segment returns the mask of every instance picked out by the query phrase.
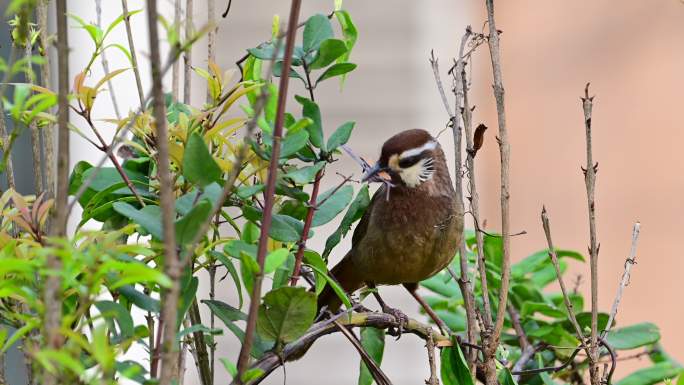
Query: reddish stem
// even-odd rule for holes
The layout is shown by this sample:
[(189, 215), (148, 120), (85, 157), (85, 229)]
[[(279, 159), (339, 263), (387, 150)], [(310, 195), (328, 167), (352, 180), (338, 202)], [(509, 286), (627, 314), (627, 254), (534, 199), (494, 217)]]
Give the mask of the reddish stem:
[(293, 273), (290, 282), (290, 286), (295, 286), (299, 278), (303, 257), (309, 232), (311, 227), (314, 214), (317, 208), (317, 201), (320, 184), (323, 174), (323, 169), (318, 171), (315, 177), (312, 193), (310, 198), (309, 205), (303, 228), (303, 229), (297, 252), (295, 258), (295, 263)]

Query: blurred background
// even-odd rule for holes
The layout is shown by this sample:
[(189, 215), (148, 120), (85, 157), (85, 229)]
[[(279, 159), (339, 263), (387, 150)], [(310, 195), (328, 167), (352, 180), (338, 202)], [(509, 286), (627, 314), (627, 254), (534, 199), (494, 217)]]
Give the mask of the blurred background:
[[(630, 246), (632, 224), (638, 220), (642, 225), (636, 265), (616, 319), (621, 325), (650, 320), (660, 326), (665, 349), (680, 361), (684, 360), (682, 321), (684, 310), (678, 282), (684, 270), (681, 248), (684, 183), (681, 144), (684, 139), (681, 110), (684, 81), (684, 4), (679, 0), (564, 1), (521, 0), (497, 2), (497, 23), (502, 35), (503, 70), (508, 124), (512, 148), (511, 181), (512, 232), (524, 231), (528, 234), (512, 238), (512, 257), (516, 261), (546, 246), (539, 216), (543, 204), (549, 212), (556, 246), (586, 252), (588, 241), (588, 221), (584, 181), (580, 168), (585, 162), (585, 138), (580, 97), (588, 81), (594, 98), (594, 157), (599, 163), (596, 197), (598, 234), (601, 243), (599, 269), (601, 310), (610, 309)], [(343, 7), (349, 10), (359, 30), (359, 39), (350, 59), (359, 67), (349, 76), (343, 90), (333, 81), (316, 90), (328, 134), (343, 121), (357, 121), (350, 145), (358, 155), (374, 160), (385, 138), (407, 128), (424, 128), (436, 134), (444, 128), (448, 119), (440, 100), (428, 60), (431, 49), (440, 60), (443, 80), (449, 89), (450, 81), (446, 74), (466, 24), (481, 32), (485, 18), (483, 2), (459, 0), (421, 2), (408, 0), (380, 1), (346, 0)], [(476, 105), (474, 120), (489, 125), (483, 149), (478, 154), (482, 214), (491, 233), (499, 230), (499, 167), (496, 134), (497, 128), (488, 50), (484, 45), (473, 56), (471, 101)], [(224, 69), (231, 68), (247, 49), (269, 39), (272, 16), (279, 13), (284, 24), (290, 3), (282, 0), (234, 0), (228, 18), (219, 18), (227, 2), (217, 1), (218, 36), (217, 63)], [(348, 361), (359, 361), (356, 351), (341, 336), (327, 336), (302, 359), (273, 374), (265, 383), (282, 384), (287, 371), (287, 382), (294, 384), (355, 384), (358, 370), (349, 370)], [(421, 384), (429, 376), (423, 342), (410, 334), (387, 344), (382, 368), (396, 384)], [(132, 74), (128, 73), (115, 78), (114, 85), (122, 111), (136, 107), (137, 99)], [(71, 71), (84, 67), (90, 43), (84, 31), (71, 28)], [(402, 288), (382, 287), (381, 291), (390, 305), (403, 309), (409, 316), (418, 316), (418, 307)], [(147, 35), (143, 14), (133, 23), (146, 90), (148, 86)], [(70, 11), (89, 21), (97, 20), (93, 0), (70, 0)], [(78, 137), (74, 137), (72, 163), (82, 159), (97, 161), (100, 157)], [(304, 1), (301, 20), (315, 13), (330, 13), (334, 1)], [(235, 361), (240, 344), (231, 336), (221, 336), (219, 356)], [(588, 293), (589, 265), (573, 264), (568, 278), (582, 277), (581, 291)], [(102, 18), (105, 25), (121, 14), (119, 1), (104, 0)], [(319, 228), (310, 246), (319, 249), (338, 223)], [(193, 103), (201, 106), (206, 91), (200, 77), (193, 78)], [(335, 166), (337, 171), (358, 176), (360, 169), (344, 156)], [(202, 1), (195, 3), (195, 23), (199, 28), (207, 19), (206, 3)], [(206, 67), (206, 45), (201, 42), (193, 52), (194, 65)], [(453, 147), (450, 130), (438, 137), (453, 164)], [(125, 57), (111, 54), (110, 68), (126, 67)], [(112, 117), (111, 105), (100, 102), (97, 113), (102, 117)], [(186, 384), (198, 384), (193, 366), (188, 365)], [(330, 171), (324, 180), (325, 187), (337, 184), (340, 178)], [(628, 368), (643, 366), (638, 360), (619, 365), (618, 376)], [(348, 248), (350, 236), (332, 258), (335, 263)], [(173, 11), (172, 1), (160, 1), (169, 20)], [(142, 0), (130, 1), (130, 9), (144, 8)], [(305, 90), (296, 82), (291, 92), (303, 94)], [(221, 299), (234, 305), (237, 299), (224, 294)], [(220, 286), (219, 293), (232, 293), (230, 286)], [(122, 28), (113, 38), (126, 39)]]

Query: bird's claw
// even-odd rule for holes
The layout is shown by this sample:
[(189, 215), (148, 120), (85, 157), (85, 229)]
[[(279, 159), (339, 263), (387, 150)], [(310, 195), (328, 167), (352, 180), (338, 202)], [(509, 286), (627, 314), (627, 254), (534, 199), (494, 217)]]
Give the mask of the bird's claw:
[(408, 325), (409, 320), (408, 316), (398, 309), (392, 308), (385, 305), (382, 309), (382, 313), (388, 314), (392, 316), (397, 320), (398, 324), (397, 328), (390, 328), (388, 331), (390, 335), (396, 336), (396, 340), (400, 339), (404, 331), (404, 327)]

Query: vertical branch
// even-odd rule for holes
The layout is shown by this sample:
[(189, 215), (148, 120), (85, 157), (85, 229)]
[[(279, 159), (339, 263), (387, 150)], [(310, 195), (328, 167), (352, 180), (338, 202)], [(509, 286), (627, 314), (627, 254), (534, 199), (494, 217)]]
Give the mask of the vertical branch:
[[(121, 116), (111, 79), (108, 79), (107, 82), (108, 90), (116, 117), (120, 120)], [(102, 0), (95, 0), (96, 8), (96, 14), (97, 26), (102, 30)], [(106, 49), (101, 50), (101, 62), (103, 70), (105, 76), (110, 73), (109, 64), (106, 55)]]
[(135, 48), (130, 20), (130, 16), (128, 8), (127, 0), (121, 0), (123, 12), (125, 14), (124, 21), (128, 42), (131, 60), (132, 68), (134, 73), (138, 95), (140, 103), (140, 108), (144, 110), (145, 98), (142, 83), (137, 60), (137, 56)]
[[(184, 83), (183, 102), (188, 105), (191, 101), (191, 84), (192, 54), (192, 45), (184, 51)], [(185, 37), (186, 41), (191, 41), (194, 28), (193, 21), (193, 0), (186, 0)]]
[(590, 376), (592, 385), (599, 385), (600, 381), (598, 362), (598, 266), (599, 245), (597, 239), (595, 217), (595, 200), (594, 200), (596, 173), (598, 169), (598, 164), (593, 161), (592, 147), (591, 126), (593, 101), (593, 97), (588, 97), (589, 83), (586, 84), (584, 97), (581, 99), (583, 108), (586, 134), (586, 169), (583, 169), (587, 194), (587, 199), (589, 218), (590, 242), (589, 250), (590, 258), (591, 282), (591, 305), (592, 319), (591, 323), (590, 364)]
[(500, 152), (501, 166), (501, 217), (502, 224), (501, 228), (503, 248), (502, 269), (501, 285), (495, 326), (493, 331), (490, 348), (490, 353), (494, 353), (500, 337), (503, 327), (510, 281), (510, 214), (509, 210), (510, 192), (509, 170), (510, 166), (510, 146), (507, 133), (504, 99), (504, 89), (502, 75), (499, 41), (499, 32), (496, 27), (493, 0), (486, 0), (489, 32), (489, 45), (494, 81), (493, 89), (496, 102), (498, 126), (498, 139)]
[(281, 75), (278, 94), (276, 118), (273, 134), (273, 141), (271, 157), (266, 185), (262, 224), (257, 253), (257, 261), (260, 268), (254, 279), (253, 290), (251, 294), (248, 318), (244, 339), (239, 356), (237, 367), (238, 367), (237, 381), (241, 382), (243, 374), (247, 368), (256, 326), (256, 318), (260, 300), (263, 277), (263, 268), (267, 251), (268, 235), (272, 220), (272, 212), (275, 196), (275, 188), (282, 135), (286, 102), (289, 80), (289, 69), (291, 65), (293, 48), (294, 48), (297, 26), (301, 4), (301, 0), (292, 0), (289, 18), (283, 66), (285, 70)]
[[(207, 48), (208, 62), (215, 62), (215, 44), (216, 36), (218, 28), (216, 24), (215, 5), (215, 0), (207, 0), (207, 12), (208, 20), (207, 22), (210, 28), (208, 32), (207, 43)], [(209, 92), (207, 89), (206, 98), (207, 102), (211, 101), (211, 97)]]
[(167, 126), (160, 63), (159, 40), (157, 22), (158, 17), (156, 0), (148, 0), (147, 4), (150, 47), (150, 56), (153, 86), (152, 90), (155, 122), (157, 135), (158, 162), (158, 175), (160, 183), (160, 202), (162, 213), (162, 223), (164, 242), (164, 267), (165, 273), (172, 282), (172, 286), (163, 292), (161, 315), (163, 320), (162, 361), (160, 380), (160, 385), (170, 385), (173, 379), (178, 378), (178, 347), (176, 343), (177, 314), (180, 291), (180, 283), (181, 267), (176, 247), (174, 222), (175, 218), (173, 182), (170, 170)]
[[(43, 192), (43, 169), (41, 157), (41, 147), (40, 132), (36, 122), (34, 120), (29, 123), (29, 128), (31, 135), (31, 139), (32, 151), (34, 186), (36, 194)], [(25, 47), (26, 70), (25, 71), (26, 83), (35, 84), (35, 80), (31, 58), (33, 53), (33, 49), (30, 38), (28, 28), (24, 37)], [(26, 27), (28, 25), (29, 20), (26, 20)]]
[[(40, 47), (39, 51), (43, 57), (44, 62), (40, 67), (41, 74), (40, 79), (40, 85), (50, 90), (51, 72), (50, 56), (48, 53), (48, 0), (41, 0), (37, 6), (37, 16), (39, 32), (39, 37), (38, 41)], [(48, 197), (54, 197), (55, 181), (54, 139), (53, 124), (49, 121), (43, 129), (44, 149), (45, 173), (46, 190)]]
[[(69, 90), (69, 75), (68, 60), (69, 56), (66, 0), (56, 0), (57, 38), (58, 62), (58, 146), (57, 187), (55, 205), (55, 219), (52, 234), (58, 237), (62, 237), (66, 235), (69, 167), (69, 130), (68, 126), (69, 114), (68, 96)], [(45, 342), (48, 349), (59, 350), (63, 340), (60, 331), (62, 311), (61, 292), (61, 281), (58, 274), (49, 274), (46, 280), (44, 296), (45, 310), (44, 328)], [(47, 261), (48, 270), (57, 271), (61, 268), (61, 262), (58, 256), (50, 254)], [(46, 385), (56, 385), (60, 383), (57, 375), (46, 371), (42, 381)]]
[[(177, 60), (173, 65), (172, 70), (172, 95), (174, 101), (178, 101), (179, 91), (180, 68), (180, 64)], [(181, 18), (181, 0), (174, 0), (174, 20), (173, 27), (176, 32), (177, 39), (180, 40)]]
[(435, 345), (433, 336), (431, 330), (429, 334), (428, 334), (426, 346), (428, 353), (428, 358), (430, 371), (430, 375), (429, 379), (425, 381), (426, 385), (439, 385), (439, 381), (437, 373), (436, 363), (435, 356)]
[(295, 286), (299, 278), (304, 252), (306, 248), (306, 244), (308, 237), (309, 230), (310, 230), (317, 203), (318, 195), (320, 187), (320, 183), (324, 173), (323, 168), (316, 174), (309, 203), (302, 233), (299, 243), (297, 252), (295, 256), (295, 263), (292, 276), (290, 282), (290, 286)]
[(550, 227), (550, 223), (546, 209), (543, 207), (541, 218), (544, 231), (547, 241), (549, 251), (549, 255), (556, 272), (557, 277), (561, 290), (564, 302), (568, 313), (568, 317), (576, 332), (578, 338), (583, 344), (584, 340), (584, 336), (581, 327), (576, 318), (574, 308), (570, 299), (569, 294), (563, 279), (562, 274), (556, 252), (553, 244)]
[(607, 333), (610, 329), (617, 313), (618, 309), (623, 293), (625, 287), (629, 284), (632, 265), (636, 264), (636, 248), (640, 230), (640, 223), (636, 222), (633, 228), (631, 248), (629, 256), (626, 260), (624, 270), (618, 290), (612, 306), (606, 328), (602, 333), (602, 337), (605, 337)]

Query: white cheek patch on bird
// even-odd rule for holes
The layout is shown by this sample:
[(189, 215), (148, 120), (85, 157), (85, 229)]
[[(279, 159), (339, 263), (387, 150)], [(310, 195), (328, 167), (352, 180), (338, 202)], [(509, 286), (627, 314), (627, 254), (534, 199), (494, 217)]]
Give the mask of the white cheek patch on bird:
[(414, 188), (430, 179), (435, 171), (433, 158), (430, 157), (421, 159), (411, 166), (409, 167), (399, 169), (399, 175), (407, 186)]

